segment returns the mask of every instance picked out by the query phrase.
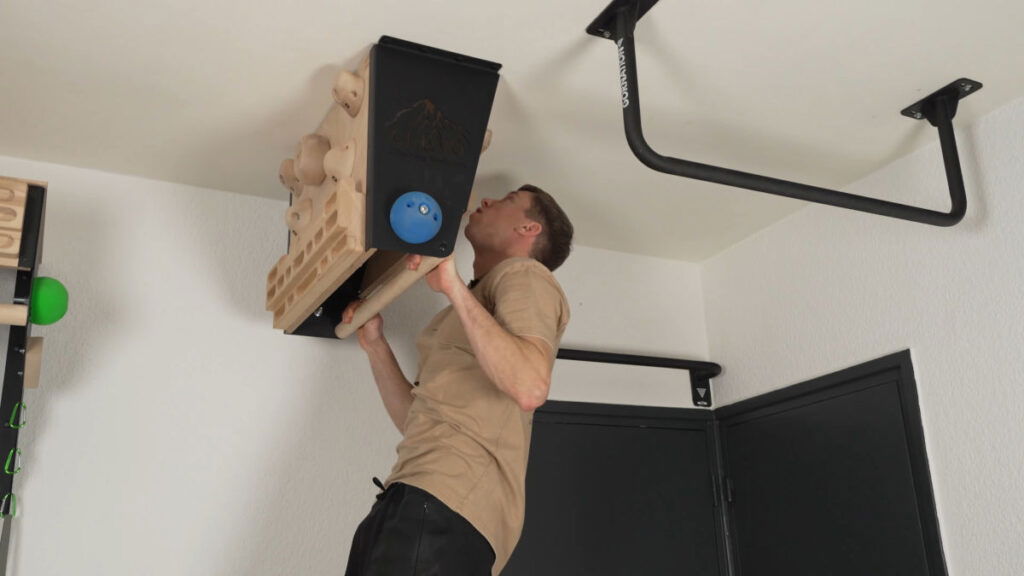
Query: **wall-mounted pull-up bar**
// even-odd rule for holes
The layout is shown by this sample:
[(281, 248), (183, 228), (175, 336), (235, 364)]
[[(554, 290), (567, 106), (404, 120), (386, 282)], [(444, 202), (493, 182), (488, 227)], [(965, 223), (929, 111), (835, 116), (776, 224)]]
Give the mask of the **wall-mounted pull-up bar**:
[(694, 406), (705, 407), (711, 407), (712, 401), (710, 389), (711, 379), (722, 373), (722, 367), (716, 363), (682, 359), (613, 353), (574, 349), (560, 348), (557, 353), (557, 359), (604, 363), (688, 370), (690, 378), (692, 395)]
[(636, 23), (659, 0), (615, 0), (586, 28), (589, 34), (613, 40), (617, 45), (623, 113), (628, 144), (638, 159), (649, 167), (660, 172), (823, 204), (938, 226), (953, 226), (964, 217), (966, 210), (966, 196), (952, 123), (960, 99), (979, 90), (982, 86), (979, 82), (963, 79), (954, 82), (903, 110), (901, 114), (916, 119), (926, 119), (938, 129), (951, 201), (950, 212), (941, 212), (743, 172), (660, 155), (647, 144), (642, 131), (634, 40), (633, 35)]

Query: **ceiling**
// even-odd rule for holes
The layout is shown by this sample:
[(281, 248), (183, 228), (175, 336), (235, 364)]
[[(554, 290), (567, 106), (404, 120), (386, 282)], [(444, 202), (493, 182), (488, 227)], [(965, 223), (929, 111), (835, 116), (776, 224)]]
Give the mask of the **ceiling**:
[[(537, 184), (559, 197), (576, 225), (579, 245), (699, 262), (802, 207), (801, 202), (658, 174), (639, 164), (625, 145), (619, 100), (617, 58), (613, 43), (586, 35), (583, 30), (608, 2), (604, 0), (433, 1), (267, 0), (46, 0), (7, 0), (0, 9), (0, 154), (283, 199), (288, 195), (276, 180), (279, 161), (293, 154), (298, 137), (314, 129), (332, 102), (331, 87), (339, 69), (353, 69), (373, 41), (385, 34), (502, 63), (502, 77), (491, 118), (494, 140), (478, 169), (478, 191), (498, 195), (523, 181)], [(985, 89), (961, 103), (957, 127), (1024, 94), (1024, 3), (1019, 0), (924, 0), (841, 2), (814, 0), (663, 0), (638, 24), (636, 35), (646, 138), (659, 153), (821, 186), (841, 187), (936, 139), (934, 128), (898, 115), (901, 109), (962, 75), (985, 83)], [(938, 190), (933, 208), (947, 209), (947, 192)]]

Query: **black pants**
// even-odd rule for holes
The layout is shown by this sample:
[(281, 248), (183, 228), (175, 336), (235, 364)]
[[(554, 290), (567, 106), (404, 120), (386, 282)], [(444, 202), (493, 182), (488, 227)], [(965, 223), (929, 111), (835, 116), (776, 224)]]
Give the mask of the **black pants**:
[(427, 492), (412, 486), (396, 483), (379, 495), (369, 515), (358, 527), (354, 536), (345, 576), (490, 576), (495, 557), (492, 549), (488, 542), (470, 523)]

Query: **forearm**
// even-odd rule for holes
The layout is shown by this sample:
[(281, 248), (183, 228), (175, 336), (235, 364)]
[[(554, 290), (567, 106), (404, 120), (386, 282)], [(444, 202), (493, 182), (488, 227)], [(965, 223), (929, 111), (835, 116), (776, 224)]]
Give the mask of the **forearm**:
[(412, 385), (403, 374), (391, 348), (385, 339), (381, 337), (375, 343), (364, 349), (368, 357), (373, 375), (383, 402), (390, 418), (400, 432), (404, 432), (404, 427), (412, 401)]
[(458, 285), (448, 296), (464, 328), (477, 359), (486, 375), (499, 389), (517, 402), (523, 411), (533, 410), (543, 404), (548, 394), (551, 367), (549, 358), (541, 345), (509, 333), (497, 321), (477, 300), (465, 285)]

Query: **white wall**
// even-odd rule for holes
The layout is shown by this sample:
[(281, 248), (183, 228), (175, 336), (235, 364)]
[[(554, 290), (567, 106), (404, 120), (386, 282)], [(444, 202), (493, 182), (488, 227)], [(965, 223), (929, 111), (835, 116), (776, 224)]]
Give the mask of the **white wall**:
[[(726, 368), (715, 382), (719, 403), (728, 403), (831, 372), (899, 350), (911, 348), (947, 562), (952, 576), (1007, 576), (1020, 574), (1024, 567), (1024, 343), (1024, 99), (987, 116), (958, 135), (968, 189), (968, 216), (957, 228), (941, 229), (821, 206), (808, 207), (705, 263), (703, 275), (711, 356)], [(895, 163), (848, 188), (850, 192), (900, 200), (945, 210), (949, 202), (937, 143)]]
[[(29, 423), (21, 435), (24, 469), (15, 485), (19, 500), (9, 574), (38, 576), (93, 575), (241, 576), (343, 573), (352, 533), (372, 502), (371, 476), (389, 472), (398, 438), (382, 407), (364, 357), (356, 343), (283, 336), (271, 329), (271, 316), (263, 310), (265, 274), (284, 248), (283, 202), (0, 157), (0, 174), (50, 181), (42, 273), (63, 279), (71, 294), (71, 311), (59, 324), (34, 329), (46, 338), (41, 389), (27, 392)], [(574, 311), (564, 344), (613, 351), (706, 357), (706, 341), (697, 267), (658, 259), (642, 259), (580, 247), (559, 273)], [(580, 363), (560, 362), (552, 395), (560, 399), (641, 401), (666, 405), (688, 405), (686, 373), (667, 371), (623, 381), (592, 373)], [(412, 336), (440, 306), (440, 300), (421, 284), (386, 312), (386, 328), (408, 373), (416, 366)], [(458, 259), (465, 277), (471, 269), (466, 251)]]
[[(563, 347), (702, 360), (708, 358), (706, 333), (699, 266), (692, 264), (579, 247), (557, 273), (572, 305), (572, 319), (563, 339)], [(551, 399), (661, 406), (692, 407), (688, 371), (559, 360), (556, 364), (551, 394)]]

